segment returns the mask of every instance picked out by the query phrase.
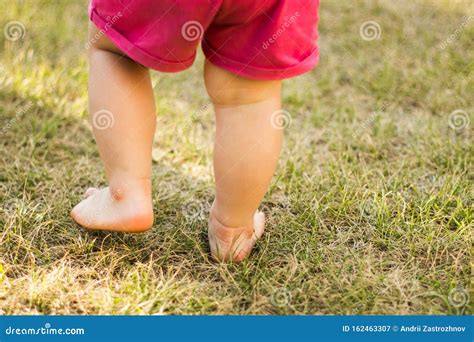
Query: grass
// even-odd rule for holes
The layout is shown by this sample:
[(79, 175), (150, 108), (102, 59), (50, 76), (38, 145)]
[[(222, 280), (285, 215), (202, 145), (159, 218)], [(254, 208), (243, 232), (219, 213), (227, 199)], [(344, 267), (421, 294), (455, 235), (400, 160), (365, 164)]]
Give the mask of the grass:
[[(178, 74), (153, 74), (158, 112), (154, 156), (154, 198), (156, 223), (151, 231), (138, 235), (83, 231), (67, 215), (88, 185), (105, 185), (103, 170), (87, 119), (86, 1), (24, 1), (5, 3), (0, 9), (0, 28), (15, 19), (26, 27), (25, 37), (15, 42), (0, 37), (0, 201), (0, 314), (472, 314), (472, 237), (473, 163), (472, 123), (455, 130), (449, 127), (450, 112), (462, 110), (463, 119), (473, 119), (474, 19), (462, 25), (474, 12), (469, 1), (361, 1), (354, 7), (347, 2), (322, 1), (320, 29), (321, 62), (314, 71), (284, 83), (284, 108), (292, 117), (277, 173), (262, 206), (269, 219), (267, 232), (250, 259), (240, 265), (219, 265), (210, 260), (206, 243), (206, 215), (196, 215), (211, 204), (213, 193), (211, 163), (214, 122), (202, 81), (202, 53), (193, 68)], [(379, 39), (368, 41), (359, 36), (359, 26), (370, 19), (381, 27)]]

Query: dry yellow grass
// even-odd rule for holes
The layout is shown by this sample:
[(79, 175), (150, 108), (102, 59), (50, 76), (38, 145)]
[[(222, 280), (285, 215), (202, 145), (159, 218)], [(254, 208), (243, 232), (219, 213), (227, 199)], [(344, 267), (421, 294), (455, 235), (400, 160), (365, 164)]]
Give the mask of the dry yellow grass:
[[(353, 7), (349, 2), (323, 1), (321, 9), (321, 63), (313, 72), (285, 83), (284, 107), (292, 116), (279, 169), (262, 207), (269, 217), (269, 230), (251, 258), (241, 266), (213, 264), (207, 253), (205, 212), (212, 199), (211, 144), (213, 137), (213, 119), (201, 80), (202, 55), (191, 69), (175, 75), (153, 74), (159, 113), (154, 155), (154, 197), (156, 221), (153, 230), (140, 236), (83, 231), (67, 215), (87, 186), (105, 184), (102, 169), (87, 121), (86, 60), (84, 49), (87, 21), (85, 1), (28, 1), (4, 3), (0, 9), (0, 27), (15, 19), (23, 23), (27, 34), (15, 43), (0, 37), (0, 202), (0, 314), (471, 314), (472, 182), (473, 145), (472, 141), (474, 26), (472, 2), (443, 1), (366, 1)], [(379, 39), (363, 40), (358, 30), (366, 21), (375, 21), (380, 27)], [(461, 111), (462, 128), (450, 128), (453, 111)]]

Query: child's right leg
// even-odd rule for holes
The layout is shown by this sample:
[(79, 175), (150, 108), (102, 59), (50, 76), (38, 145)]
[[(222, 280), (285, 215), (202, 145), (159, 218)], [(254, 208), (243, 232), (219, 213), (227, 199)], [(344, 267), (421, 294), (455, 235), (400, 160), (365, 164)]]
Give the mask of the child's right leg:
[(209, 236), (211, 251), (216, 259), (228, 261), (241, 261), (249, 254), (257, 238), (263, 234), (264, 214), (256, 211), (268, 188), (276, 167), (282, 143), (283, 130), (272, 125), (272, 114), (281, 108), (281, 81), (256, 81), (237, 76), (206, 61), (205, 70), (206, 87), (214, 105), (216, 117), (216, 133), (214, 151), (214, 166), (216, 185), (216, 197), (210, 213)]
[[(109, 187), (101, 189), (92, 188), (88, 189), (83, 200), (72, 210), (71, 215), (76, 222), (85, 228), (132, 232), (140, 232), (150, 228), (153, 222), (153, 211), (151, 197), (151, 152), (156, 120), (153, 91), (148, 70), (125, 56), (105, 35), (101, 35), (90, 48), (89, 54), (90, 64), (89, 89), (90, 109), (94, 134), (108, 179)], [(89, 36), (92, 40), (100, 31), (91, 23)]]

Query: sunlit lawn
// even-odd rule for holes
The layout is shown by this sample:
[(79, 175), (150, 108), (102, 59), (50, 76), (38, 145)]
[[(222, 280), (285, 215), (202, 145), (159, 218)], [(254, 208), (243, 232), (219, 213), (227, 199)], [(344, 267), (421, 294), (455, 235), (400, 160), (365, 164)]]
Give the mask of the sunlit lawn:
[[(26, 35), (14, 42), (0, 36), (0, 202), (0, 314), (469, 314), (473, 314), (469, 298), (471, 274), (473, 175), (472, 121), (474, 80), (473, 76), (474, 6), (468, 2), (388, 0), (360, 2), (322, 1), (320, 30), (321, 62), (313, 72), (284, 83), (284, 109), (292, 115), (279, 168), (262, 208), (269, 218), (268, 230), (252, 257), (240, 265), (218, 265), (208, 256), (206, 212), (214, 194), (211, 162), (214, 121), (201, 78), (203, 59), (200, 55), (193, 68), (179, 74), (153, 74), (158, 114), (158, 124), (153, 155), (155, 224), (152, 230), (139, 236), (85, 231), (73, 223), (67, 214), (89, 185), (105, 185), (105, 178), (87, 119), (87, 64), (85, 52), (87, 18), (85, 1), (29, 1), (5, 1), (0, 8), (0, 29), (12, 21), (22, 22)], [(366, 21), (375, 21), (380, 28), (378, 39), (365, 40), (358, 30)]]

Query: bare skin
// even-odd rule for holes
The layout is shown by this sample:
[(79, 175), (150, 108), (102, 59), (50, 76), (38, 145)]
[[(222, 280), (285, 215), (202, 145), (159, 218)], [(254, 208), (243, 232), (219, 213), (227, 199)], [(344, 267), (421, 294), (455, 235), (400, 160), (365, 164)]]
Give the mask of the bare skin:
[(214, 169), (216, 185), (216, 196), (211, 211), (209, 223), (209, 236), (211, 251), (215, 258), (222, 261), (242, 261), (250, 252), (256, 240), (263, 234), (265, 217), (263, 213), (257, 211), (275, 171), (282, 143), (283, 131), (271, 125), (271, 115), (280, 108), (281, 81), (256, 81), (240, 77), (206, 62), (204, 75), (207, 91), (214, 105), (216, 117), (216, 133), (214, 149)]
[[(240, 77), (206, 62), (204, 77), (208, 93), (214, 105), (216, 116), (216, 134), (214, 150), (214, 168), (216, 184), (216, 195), (210, 214), (208, 234), (213, 257), (218, 260), (240, 262), (249, 255), (256, 241), (263, 234), (265, 217), (263, 213), (257, 211), (274, 173), (281, 147), (283, 131), (271, 125), (271, 114), (280, 109), (281, 81), (257, 81)], [(156, 119), (153, 93), (148, 70), (126, 57), (104, 34), (100, 38), (90, 49), (90, 76), (89, 83), (90, 109), (93, 123), (95, 114), (105, 110), (113, 114), (113, 125), (105, 129), (97, 124), (93, 125), (93, 130), (105, 168), (109, 186), (103, 189), (89, 188), (85, 194), (85, 198), (72, 210), (71, 217), (84, 228), (126, 232), (144, 232), (153, 225), (153, 211), (151, 197), (151, 151)], [(99, 31), (91, 23), (90, 32), (91, 39)]]
[[(103, 35), (89, 49), (90, 66), (89, 87), (89, 103), (94, 135), (98, 146), (100, 155), (105, 167), (109, 187), (101, 189), (91, 188), (86, 191), (84, 200), (74, 207), (71, 213), (72, 218), (84, 228), (129, 232), (143, 232), (153, 225), (153, 211), (151, 197), (151, 151), (156, 122), (154, 98), (149, 71), (126, 57), (109, 39)], [(104, 119), (113, 120), (113, 125), (101, 125), (97, 115), (102, 115)], [(99, 31), (92, 23), (88, 32), (91, 40)]]

